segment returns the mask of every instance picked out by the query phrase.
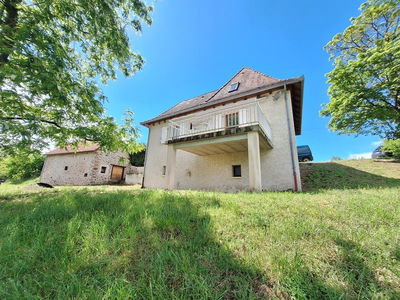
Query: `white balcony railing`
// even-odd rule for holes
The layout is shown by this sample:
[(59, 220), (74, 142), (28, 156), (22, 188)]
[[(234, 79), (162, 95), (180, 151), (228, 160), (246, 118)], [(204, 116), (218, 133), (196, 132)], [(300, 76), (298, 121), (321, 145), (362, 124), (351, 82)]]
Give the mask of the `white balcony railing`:
[(272, 132), (269, 123), (262, 112), (258, 103), (252, 103), (254, 104), (249, 104), (238, 107), (216, 111), (215, 113), (179, 120), (172, 120), (163, 134), (162, 141), (164, 142), (196, 135), (220, 131), (230, 128), (237, 127), (243, 127), (253, 125), (259, 125), (267, 137), (272, 141)]

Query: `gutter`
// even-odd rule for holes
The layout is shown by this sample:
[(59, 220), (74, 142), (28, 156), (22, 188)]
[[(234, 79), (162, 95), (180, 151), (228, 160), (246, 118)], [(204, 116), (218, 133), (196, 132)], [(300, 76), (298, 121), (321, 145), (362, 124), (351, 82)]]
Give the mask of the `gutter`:
[(297, 176), (295, 165), (294, 156), (293, 146), (292, 137), (293, 136), (292, 129), (291, 125), (290, 118), (288, 103), (287, 93), (286, 80), (284, 83), (284, 96), (286, 111), (288, 128), (289, 136), (290, 150), (292, 166), (293, 175), (295, 191), (297, 192), (299, 189), (298, 185)]

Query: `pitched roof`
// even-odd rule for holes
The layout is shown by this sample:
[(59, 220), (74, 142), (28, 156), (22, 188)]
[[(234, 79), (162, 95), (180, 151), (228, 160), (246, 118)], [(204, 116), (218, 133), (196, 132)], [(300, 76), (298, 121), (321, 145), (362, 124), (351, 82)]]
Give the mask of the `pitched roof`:
[(46, 155), (52, 155), (65, 154), (76, 153), (89, 152), (93, 152), (99, 149), (99, 145), (97, 144), (80, 144), (76, 147), (70, 146), (68, 146), (64, 148), (58, 148), (49, 152), (46, 153)]
[[(198, 110), (223, 104), (234, 99), (242, 98), (246, 100), (247, 96), (258, 92), (263, 92), (277, 88), (281, 88), (285, 85), (300, 83), (300, 91), (297, 91), (298, 99), (292, 99), (293, 112), (295, 120), (296, 134), (300, 134), (301, 130), (302, 92), (304, 77), (300, 77), (287, 79), (279, 79), (269, 76), (247, 67), (244, 67), (237, 73), (226, 83), (220, 88), (211, 92), (183, 101), (154, 118), (141, 123), (142, 125), (147, 126), (155, 122), (166, 120), (178, 116), (190, 113)], [(230, 92), (230, 86), (235, 83), (239, 83), (238, 89), (234, 91)], [(295, 109), (297, 110), (295, 116)]]

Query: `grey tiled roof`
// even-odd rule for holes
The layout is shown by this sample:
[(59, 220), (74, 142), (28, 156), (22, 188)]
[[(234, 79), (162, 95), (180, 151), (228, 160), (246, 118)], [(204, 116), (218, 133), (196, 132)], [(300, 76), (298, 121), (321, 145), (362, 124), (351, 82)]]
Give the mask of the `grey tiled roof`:
[[(157, 121), (164, 120), (185, 113), (189, 113), (199, 108), (203, 108), (217, 104), (223, 103), (225, 98), (229, 98), (234, 97), (236, 93), (238, 97), (244, 93), (260, 88), (265, 88), (278, 86), (289, 80), (294, 80), (292, 79), (286, 79), (282, 80), (269, 76), (247, 67), (244, 67), (237, 73), (225, 84), (221, 88), (181, 102), (154, 118), (141, 123), (143, 125), (147, 125)], [(228, 92), (232, 83), (239, 83), (238, 89), (232, 92)], [(293, 79), (299, 79), (303, 80), (301, 77)]]

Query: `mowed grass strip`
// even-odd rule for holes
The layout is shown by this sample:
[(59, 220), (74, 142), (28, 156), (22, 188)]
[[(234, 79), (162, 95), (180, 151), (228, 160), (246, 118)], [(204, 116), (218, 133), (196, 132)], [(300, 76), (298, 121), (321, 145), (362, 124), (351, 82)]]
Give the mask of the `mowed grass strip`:
[(136, 298), (140, 299), (183, 298), (314, 298), (380, 298), (393, 299), (400, 298), (400, 187), (392, 186), (343, 189), (319, 189), (315, 186), (311, 192), (299, 193), (242, 193), (232, 194), (184, 191), (130, 190), (125, 187), (57, 188), (50, 190), (35, 190), (19, 184), (19, 187), (1, 186), (6, 192), (0, 193), (0, 298)]

